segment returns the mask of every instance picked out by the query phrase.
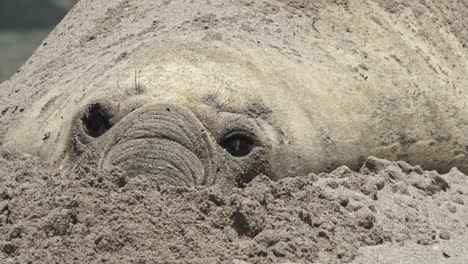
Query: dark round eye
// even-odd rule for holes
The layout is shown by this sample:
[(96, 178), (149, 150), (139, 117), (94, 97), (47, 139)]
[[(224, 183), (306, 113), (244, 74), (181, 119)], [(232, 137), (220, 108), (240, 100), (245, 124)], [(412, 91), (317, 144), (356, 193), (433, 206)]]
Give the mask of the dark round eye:
[(220, 143), (221, 147), (223, 148), (234, 157), (240, 157), (247, 156), (252, 150), (255, 146), (254, 140), (249, 136), (244, 134), (238, 133), (234, 133), (232, 134), (228, 134), (230, 135), (224, 137)]
[(83, 116), (82, 120), (86, 133), (90, 136), (96, 138), (104, 134), (108, 130), (112, 127), (108, 113), (103, 109), (101, 105), (95, 104), (90, 106)]

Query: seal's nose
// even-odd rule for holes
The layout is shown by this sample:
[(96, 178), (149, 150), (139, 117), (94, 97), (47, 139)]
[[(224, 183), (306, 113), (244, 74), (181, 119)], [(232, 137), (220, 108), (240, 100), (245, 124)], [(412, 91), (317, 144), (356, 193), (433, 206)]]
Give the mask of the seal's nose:
[(206, 185), (215, 184), (218, 155), (215, 139), (207, 135), (203, 125), (191, 111), (184, 107), (173, 104), (144, 105), (127, 116), (114, 127), (115, 135), (110, 142), (104, 155), (104, 167), (118, 167), (130, 176), (134, 176), (143, 174), (156, 177), (163, 182), (173, 185), (187, 186)]

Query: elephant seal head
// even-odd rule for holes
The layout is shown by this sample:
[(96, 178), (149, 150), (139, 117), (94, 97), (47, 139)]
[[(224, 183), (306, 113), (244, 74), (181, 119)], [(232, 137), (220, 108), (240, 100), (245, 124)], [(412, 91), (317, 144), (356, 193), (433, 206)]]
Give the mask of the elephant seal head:
[[(38, 156), (50, 163), (68, 169), (92, 167), (98, 170), (119, 170), (128, 175), (148, 175), (168, 184), (187, 186), (219, 184), (226, 186), (243, 185), (262, 172), (273, 179), (315, 172), (328, 172), (343, 164), (356, 171), (369, 156), (404, 161), (443, 173), (455, 166), (468, 173), (468, 142), (467, 87), (465, 38), (462, 31), (448, 28), (441, 36), (442, 20), (421, 22), (422, 16), (400, 17), (388, 12), (386, 5), (376, 4), (364, 16), (359, 4), (342, 7), (344, 1), (317, 1), (324, 8), (305, 8), (316, 13), (302, 13), (304, 8), (276, 0), (254, 4), (264, 12), (257, 13), (250, 2), (234, 1), (227, 6), (221, 0), (211, 4), (197, 1), (187, 1), (81, 0), (18, 73), (0, 86), (0, 138), (5, 146)], [(414, 37), (402, 37), (399, 19), (409, 19), (419, 33)]]
[(223, 49), (193, 48), (194, 44), (164, 43), (153, 42), (129, 56), (104, 73), (114, 77), (82, 90), (77, 105), (69, 104), (77, 96), (70, 96), (60, 103), (53, 101), (56, 106), (52, 112), (73, 113), (58, 120), (63, 124), (62, 132), (47, 141), (58, 143), (48, 145), (48, 152), (53, 163), (59, 163), (66, 168), (93, 167), (100, 171), (118, 170), (128, 176), (144, 175), (155, 178), (165, 184), (190, 187), (204, 185), (241, 186), (251, 181), (256, 175), (270, 172), (273, 153), (281, 137), (280, 129), (274, 125), (270, 109), (261, 98), (263, 83), (259, 78), (255, 78), (255, 67), (245, 62), (235, 61), (242, 56)]

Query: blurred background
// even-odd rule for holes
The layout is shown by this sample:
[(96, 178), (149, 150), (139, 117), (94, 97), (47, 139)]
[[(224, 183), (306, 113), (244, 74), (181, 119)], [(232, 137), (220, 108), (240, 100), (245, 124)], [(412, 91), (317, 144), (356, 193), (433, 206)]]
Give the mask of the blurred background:
[(26, 61), (36, 48), (48, 34), (61, 20), (78, 0), (0, 0), (0, 82), (6, 79), (11, 75)]

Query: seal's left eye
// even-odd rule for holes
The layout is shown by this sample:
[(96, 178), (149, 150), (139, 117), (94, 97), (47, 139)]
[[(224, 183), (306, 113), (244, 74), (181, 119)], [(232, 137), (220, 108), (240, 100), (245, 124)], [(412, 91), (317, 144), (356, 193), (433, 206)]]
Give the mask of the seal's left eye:
[(252, 150), (255, 146), (254, 140), (250, 137), (252, 136), (245, 135), (241, 133), (232, 133), (223, 138), (220, 143), (221, 147), (222, 147), (229, 153), (233, 156), (236, 157), (240, 157), (247, 156)]
[(87, 111), (83, 114), (82, 120), (85, 132), (90, 136), (96, 138), (104, 134), (108, 130), (112, 127), (108, 113), (102, 107), (100, 104), (94, 104), (89, 107)]

